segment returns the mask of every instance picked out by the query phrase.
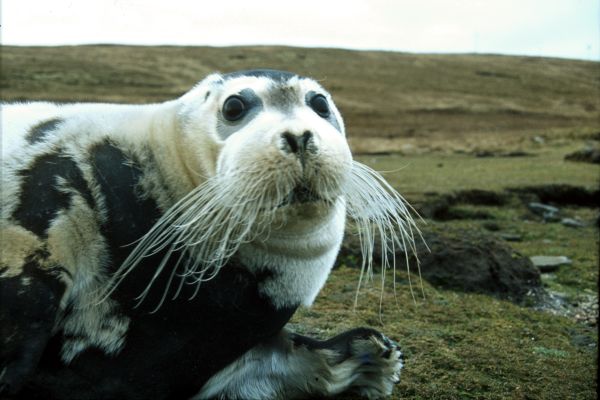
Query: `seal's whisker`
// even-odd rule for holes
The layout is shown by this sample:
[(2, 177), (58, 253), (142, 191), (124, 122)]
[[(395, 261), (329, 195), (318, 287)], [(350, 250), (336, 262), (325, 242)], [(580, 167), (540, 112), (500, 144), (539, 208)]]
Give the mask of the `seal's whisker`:
[[(146, 235), (142, 238), (117, 271), (101, 298), (106, 298), (143, 259), (164, 253), (150, 281), (144, 290), (136, 299), (141, 302), (146, 298), (154, 283), (162, 273), (165, 266), (174, 253), (182, 252), (175, 264), (176, 271), (185, 259), (181, 273), (172, 272), (168, 280), (169, 286), (177, 274), (181, 281), (173, 297), (179, 296), (183, 283), (191, 277), (190, 284), (197, 284), (212, 279), (231, 256), (235, 254), (239, 245), (270, 230), (274, 215), (263, 210), (275, 210), (291, 190), (268, 174), (256, 174), (261, 178), (253, 182), (248, 180), (245, 175), (233, 172), (225, 183), (215, 178), (209, 179), (171, 207)], [(159, 303), (164, 302), (168, 286)], [(276, 183), (274, 187), (265, 184), (272, 181)]]
[[(348, 214), (356, 223), (364, 261), (361, 266), (361, 273), (355, 298), (355, 307), (365, 272), (368, 278), (372, 278), (373, 256), (373, 246), (377, 238), (380, 242), (382, 277), (385, 277), (385, 270), (391, 268), (395, 271), (396, 260), (394, 255), (397, 248), (403, 251), (408, 261), (408, 251), (416, 255), (415, 232), (421, 234), (412, 216), (407, 202), (379, 173), (364, 165), (354, 161), (352, 165), (351, 173), (344, 188), (344, 194), (347, 200)], [(412, 286), (409, 275), (409, 285), (412, 293)], [(407, 269), (409, 265), (407, 261)]]

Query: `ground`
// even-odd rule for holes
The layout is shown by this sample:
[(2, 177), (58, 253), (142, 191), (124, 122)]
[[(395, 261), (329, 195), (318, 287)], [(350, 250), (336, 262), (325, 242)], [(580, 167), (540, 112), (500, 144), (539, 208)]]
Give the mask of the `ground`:
[[(579, 207), (564, 207), (563, 212), (588, 223), (582, 229), (541, 221), (529, 214), (524, 204), (517, 200), (502, 206), (458, 206), (464, 210), (485, 211), (500, 229), (497, 233), (485, 229), (490, 219), (465, 219), (445, 221), (424, 220), (423, 230), (461, 229), (499, 237), (502, 232), (521, 235), (523, 240), (509, 244), (523, 256), (546, 255), (567, 255), (574, 263), (550, 274), (541, 274), (545, 290), (557, 295), (566, 303), (554, 310), (538, 311), (534, 304), (521, 306), (491, 296), (438, 289), (419, 279), (417, 271), (411, 271), (412, 292), (405, 271), (396, 271), (396, 288), (393, 287), (392, 273), (388, 271), (382, 291), (380, 274), (375, 274), (373, 282), (359, 293), (356, 307), (352, 312), (359, 270), (342, 265), (332, 276), (313, 308), (299, 312), (293, 320), (299, 328), (325, 337), (352, 326), (365, 325), (377, 327), (404, 345), (407, 359), (403, 377), (392, 398), (437, 399), (551, 399), (566, 398), (597, 399), (597, 322), (590, 323), (584, 317), (586, 303), (597, 304), (598, 260), (598, 230), (593, 224), (599, 210)], [(567, 146), (534, 153), (533, 157), (479, 159), (465, 155), (373, 156), (365, 157), (374, 167), (398, 165), (401, 157), (406, 165), (398, 175), (397, 187), (415, 188), (408, 191), (416, 200), (425, 196), (416, 189), (422, 181), (425, 192), (430, 189), (432, 180), (441, 182), (438, 190), (442, 193), (458, 188), (476, 188), (495, 190), (533, 182), (537, 184), (568, 182), (594, 188), (599, 167), (563, 161), (561, 156), (570, 150)], [(501, 183), (491, 178), (502, 169), (507, 179)], [(478, 173), (463, 174), (476, 165)], [(437, 168), (434, 164), (442, 162), (445, 167)], [(538, 168), (530, 168), (534, 158)]]
[[(565, 160), (565, 156), (590, 144), (597, 146), (600, 133), (600, 81), (598, 63), (541, 58), (482, 55), (418, 55), (387, 52), (356, 52), (328, 49), (303, 49), (272, 47), (226, 48), (85, 46), (80, 47), (34, 48), (2, 47), (2, 101), (29, 100), (135, 102), (161, 101), (180, 95), (209, 72), (264, 67), (285, 69), (317, 77), (334, 95), (346, 119), (351, 145), (358, 159), (380, 171), (411, 202), (418, 204), (428, 199), (462, 190), (479, 189), (502, 193), (508, 188), (563, 183), (591, 190), (598, 189), (599, 165)], [(299, 331), (325, 337), (359, 325), (377, 327), (402, 345), (406, 356), (406, 367), (392, 399), (516, 399), (597, 398), (597, 312), (598, 274), (598, 208), (560, 205), (562, 213), (585, 223), (584, 227), (574, 228), (536, 218), (528, 211), (524, 200), (514, 199), (501, 206), (457, 205), (469, 218), (440, 221), (424, 219), (422, 229), (461, 229), (484, 235), (516, 234), (522, 240), (508, 243), (523, 256), (566, 255), (574, 262), (542, 277), (545, 290), (560, 301), (561, 306), (540, 311), (535, 304), (517, 304), (491, 296), (443, 290), (420, 280), (416, 271), (386, 271), (383, 287), (380, 272), (356, 294), (359, 271), (343, 258), (312, 308), (300, 310), (291, 323)], [(497, 226), (490, 232), (490, 221)]]

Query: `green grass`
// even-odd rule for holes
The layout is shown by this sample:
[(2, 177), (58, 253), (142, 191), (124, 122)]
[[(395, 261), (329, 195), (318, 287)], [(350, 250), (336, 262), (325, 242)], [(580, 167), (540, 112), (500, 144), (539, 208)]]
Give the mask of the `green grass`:
[(381, 310), (379, 306), (381, 289), (377, 281), (361, 292), (356, 310), (350, 313), (358, 271), (343, 267), (334, 273), (315, 304), (310, 310), (302, 310), (294, 317), (294, 322), (310, 327), (319, 327), (317, 332), (325, 337), (355, 326), (374, 326), (402, 344), (406, 357), (406, 365), (401, 382), (394, 391), (392, 399), (461, 399), (465, 398), (492, 399), (518, 398), (547, 399), (567, 398), (588, 399), (596, 398), (595, 379), (596, 347), (575, 345), (573, 341), (574, 336), (587, 338), (587, 342), (596, 343), (594, 330), (574, 323), (569, 319), (525, 308), (487, 296), (437, 290), (424, 283), (425, 298), (418, 296), (415, 303), (410, 294), (404, 273), (399, 272), (396, 292), (397, 304), (389, 275), (385, 287)]
[(408, 199), (421, 199), (425, 193), (445, 193), (473, 188), (498, 191), (511, 187), (528, 186), (540, 184), (563, 183), (590, 188), (598, 187), (600, 172), (600, 166), (591, 164), (565, 161), (563, 156), (582, 146), (576, 143), (564, 146), (548, 147), (534, 152), (532, 157), (498, 157), (478, 158), (468, 154), (457, 154), (429, 153), (417, 155), (405, 155), (395, 154), (383, 156), (366, 155), (357, 157), (358, 161), (365, 163), (375, 169), (384, 173), (385, 178)]

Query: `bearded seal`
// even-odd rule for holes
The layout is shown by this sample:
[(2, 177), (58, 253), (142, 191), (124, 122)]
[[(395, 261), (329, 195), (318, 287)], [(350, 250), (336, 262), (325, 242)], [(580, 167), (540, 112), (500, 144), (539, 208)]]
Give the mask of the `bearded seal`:
[(284, 327), (298, 307), (311, 305), (331, 271), (343, 237), (347, 216), (355, 221), (362, 241), (364, 271), (370, 270), (374, 237), (380, 234), (383, 248), (410, 245), (415, 226), (403, 199), (378, 173), (353, 160), (346, 140), (344, 122), (329, 93), (313, 79), (275, 70), (253, 70), (210, 75), (177, 100), (145, 105), (31, 103), (3, 105), (0, 290), (0, 390), (3, 396), (18, 398), (162, 399), (167, 398), (298, 398), (330, 395), (350, 391), (372, 398), (388, 395), (399, 378), (404, 359), (397, 343), (372, 328), (356, 328), (323, 342), (291, 332)]

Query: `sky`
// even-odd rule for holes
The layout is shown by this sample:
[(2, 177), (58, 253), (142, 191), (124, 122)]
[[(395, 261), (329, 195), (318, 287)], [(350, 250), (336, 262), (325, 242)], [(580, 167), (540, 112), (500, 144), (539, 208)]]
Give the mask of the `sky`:
[(249, 1), (233, 0), (0, 0), (1, 19), (0, 40), (4, 45), (71, 45), (100, 43), (150, 45), (197, 45), (220, 46), (243, 45), (285, 45), (307, 47), (333, 47), (427, 53), (492, 53), (570, 58), (600, 61), (600, 0), (332, 0), (255, 0)]

